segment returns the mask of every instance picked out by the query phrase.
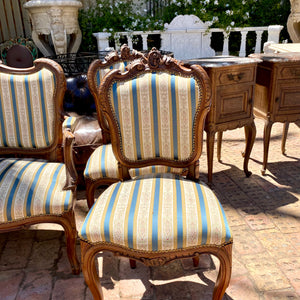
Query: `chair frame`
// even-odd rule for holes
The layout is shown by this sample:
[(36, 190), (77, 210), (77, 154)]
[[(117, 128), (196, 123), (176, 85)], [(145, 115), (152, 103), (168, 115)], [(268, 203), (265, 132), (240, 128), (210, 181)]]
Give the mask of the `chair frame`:
[[(111, 140), (109, 127), (107, 122), (101, 110), (97, 104), (99, 101), (98, 88), (100, 87), (97, 85), (96, 76), (99, 69), (104, 69), (109, 67), (119, 62), (128, 61), (133, 61), (138, 59), (144, 56), (142, 53), (135, 50), (130, 51), (130, 49), (127, 44), (123, 44), (120, 49), (120, 54), (116, 51), (112, 51), (106, 56), (104, 61), (97, 59), (93, 61), (89, 67), (87, 74), (88, 85), (92, 95), (93, 95), (96, 104), (98, 121), (101, 129), (102, 130), (103, 144), (108, 144)], [(94, 202), (94, 197), (96, 188), (100, 186), (107, 186), (119, 181), (119, 179), (113, 178), (104, 178), (93, 180), (89, 178), (85, 178), (87, 203), (90, 209)]]
[[(99, 59), (94, 60), (90, 65), (88, 69), (87, 76), (88, 85), (92, 95), (93, 95), (96, 105), (99, 101), (99, 96), (97, 92), (99, 87), (97, 83), (96, 76), (99, 69), (105, 69), (117, 63), (125, 61), (133, 61), (142, 57), (144, 57), (142, 53), (135, 50), (130, 51), (130, 49), (127, 44), (123, 44), (120, 49), (120, 55), (117, 51), (113, 51), (108, 54), (103, 61)], [(103, 140), (103, 144), (110, 143), (110, 131), (107, 123), (104, 116), (101, 111), (97, 109), (97, 115), (100, 127), (102, 131)]]
[(55, 114), (55, 126), (53, 135), (54, 137), (52, 144), (47, 147), (36, 149), (19, 148), (15, 147), (11, 148), (5, 147), (0, 147), (0, 156), (6, 158), (12, 157), (45, 159), (51, 162), (64, 162), (66, 169), (66, 183), (63, 190), (71, 190), (73, 197), (73, 205), (70, 210), (60, 215), (47, 215), (28, 217), (24, 219), (0, 224), (0, 233), (18, 230), (25, 229), (34, 224), (43, 223), (56, 223), (62, 226), (65, 232), (66, 238), (68, 258), (72, 269), (73, 274), (80, 274), (80, 265), (76, 255), (76, 245), (77, 233), (75, 221), (74, 207), (76, 196), (77, 174), (73, 160), (72, 151), (72, 147), (74, 140), (74, 136), (70, 131), (66, 130), (62, 133), (63, 111), (63, 98), (66, 87), (65, 77), (62, 69), (57, 63), (48, 59), (42, 58), (34, 61), (34, 66), (29, 68), (20, 69), (9, 67), (4, 65), (0, 65), (0, 72), (15, 75), (27, 75), (35, 73), (44, 68), (46, 68), (52, 72), (56, 79), (56, 83), (54, 95), (56, 105)]
[[(209, 110), (211, 101), (211, 91), (209, 78), (201, 66), (193, 65), (188, 68), (173, 59), (165, 56), (161, 57), (160, 52), (153, 48), (148, 57), (134, 62), (127, 68), (127, 72), (122, 73), (118, 70), (113, 71), (104, 78), (98, 90), (100, 101), (96, 103), (97, 109), (102, 111), (108, 121), (111, 132), (111, 137), (114, 154), (119, 162), (119, 166), (121, 175), (124, 180), (130, 179), (128, 169), (158, 164), (167, 165), (173, 167), (188, 167), (189, 171), (187, 178), (195, 180), (197, 163), (202, 151), (204, 125), (206, 116)], [(202, 83), (203, 89), (203, 96), (200, 111), (197, 115), (194, 127), (194, 133), (195, 142), (193, 152), (189, 159), (182, 161), (176, 161), (169, 159), (162, 158), (162, 159), (157, 158), (140, 161), (130, 161), (122, 155), (120, 140), (118, 133), (117, 123), (111, 111), (108, 96), (108, 91), (113, 82), (127, 80), (145, 72), (154, 70), (168, 72), (174, 72), (179, 75), (186, 76), (194, 75)], [(91, 244), (87, 241), (81, 239), (81, 253), (82, 269), (86, 282), (92, 293), (95, 300), (103, 299), (103, 295), (99, 278), (96, 270), (95, 259), (98, 252), (103, 251), (109, 251), (118, 256), (123, 256), (143, 263), (148, 266), (154, 266), (163, 265), (179, 258), (192, 258), (196, 261), (200, 254), (206, 253), (215, 255), (220, 260), (220, 268), (213, 294), (213, 300), (222, 299), (231, 277), (232, 255), (232, 240), (224, 245), (197, 246), (183, 249), (160, 251), (146, 251), (130, 249), (126, 247), (106, 242), (100, 242), (96, 244)]]

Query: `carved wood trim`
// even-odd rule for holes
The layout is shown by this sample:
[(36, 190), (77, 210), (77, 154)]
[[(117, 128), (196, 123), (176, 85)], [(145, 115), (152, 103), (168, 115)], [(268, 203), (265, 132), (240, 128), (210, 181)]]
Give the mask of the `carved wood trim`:
[(84, 274), (85, 280), (89, 287), (95, 299), (103, 299), (100, 282), (95, 265), (95, 258), (98, 252), (103, 251), (109, 251), (117, 256), (121, 256), (140, 261), (141, 262), (148, 266), (159, 266), (170, 262), (176, 259), (189, 258), (193, 258), (205, 253), (211, 254), (217, 257), (220, 262), (220, 267), (218, 276), (213, 293), (213, 299), (222, 299), (230, 280), (232, 268), (232, 242), (219, 246), (206, 246), (192, 247), (184, 249), (167, 251), (147, 252), (149, 251), (139, 251), (111, 244), (112, 243), (104, 243), (93, 245), (85, 241), (81, 240), (81, 252), (82, 270)]
[[(210, 108), (211, 100), (211, 87), (209, 77), (203, 68), (199, 65), (185, 66), (180, 62), (175, 59), (168, 56), (162, 56), (159, 51), (154, 48), (149, 53), (147, 57), (145, 56), (139, 60), (135, 60), (131, 64), (127, 66), (127, 71), (123, 73), (119, 70), (115, 70), (106, 75), (98, 91), (99, 103), (97, 101), (97, 110), (103, 112), (111, 130), (111, 140), (113, 147), (114, 154), (120, 163), (129, 168), (139, 168), (157, 164), (181, 168), (187, 167), (198, 160), (202, 151), (204, 122), (207, 114)], [(132, 161), (124, 157), (121, 145), (121, 139), (119, 135), (119, 131), (118, 124), (114, 117), (110, 104), (109, 97), (109, 91), (113, 83), (119, 81), (126, 81), (139, 75), (152, 71), (156, 71), (170, 73), (185, 77), (194, 77), (202, 88), (202, 99), (201, 104), (196, 114), (196, 119), (194, 129), (194, 149), (192, 155), (188, 159), (180, 161), (175, 161), (171, 159), (161, 158), (152, 158), (147, 160), (137, 161)]]

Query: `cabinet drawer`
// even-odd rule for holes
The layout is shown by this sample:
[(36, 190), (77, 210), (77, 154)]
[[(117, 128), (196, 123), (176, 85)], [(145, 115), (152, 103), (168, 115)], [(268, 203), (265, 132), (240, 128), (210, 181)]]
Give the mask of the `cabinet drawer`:
[(229, 90), (227, 86), (221, 86), (217, 88), (216, 92), (215, 111), (216, 123), (220, 123), (233, 121), (240, 120), (252, 117), (252, 109), (253, 89), (253, 85), (245, 84), (237, 84)]
[(255, 80), (255, 67), (251, 66), (248, 67), (230, 68), (222, 71), (218, 73), (216, 83), (218, 85), (230, 85), (234, 84), (250, 82), (254, 82)]
[[(294, 65), (283, 66), (279, 69), (278, 74), (278, 79), (296, 79), (300, 80), (300, 64), (296, 62), (295, 63)], [(298, 83), (299, 85), (299, 82)]]

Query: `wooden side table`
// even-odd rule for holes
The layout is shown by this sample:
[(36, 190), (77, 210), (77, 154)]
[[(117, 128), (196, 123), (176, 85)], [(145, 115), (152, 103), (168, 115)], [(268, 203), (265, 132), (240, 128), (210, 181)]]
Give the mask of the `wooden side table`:
[(215, 133), (218, 132), (217, 156), (219, 161), (221, 160), (221, 143), (223, 131), (235, 129), (241, 127), (245, 127), (246, 145), (244, 156), (244, 163), (243, 168), (247, 178), (252, 174), (248, 169), (248, 164), (251, 152), (254, 142), (256, 134), (256, 128), (254, 123), (253, 110), (253, 102), (257, 63), (261, 61), (257, 59), (233, 57), (213, 57), (215, 58), (189, 60), (184, 62), (191, 64), (199, 64), (205, 69), (211, 79), (212, 89), (212, 106), (206, 120), (205, 129), (207, 133), (207, 150), (208, 172), (208, 183), (212, 182), (213, 162)]
[(262, 172), (263, 176), (266, 172), (271, 132), (271, 129), (274, 122), (279, 122), (286, 123), (283, 134), (282, 141), (282, 150), (283, 154), (285, 150), (285, 141), (289, 122), (295, 122), (300, 120), (300, 53), (280, 53), (276, 54), (254, 54), (250, 57), (262, 59), (262, 63), (258, 64), (254, 106), (254, 115), (259, 118), (263, 119), (265, 121), (263, 142), (264, 140), (264, 151)]

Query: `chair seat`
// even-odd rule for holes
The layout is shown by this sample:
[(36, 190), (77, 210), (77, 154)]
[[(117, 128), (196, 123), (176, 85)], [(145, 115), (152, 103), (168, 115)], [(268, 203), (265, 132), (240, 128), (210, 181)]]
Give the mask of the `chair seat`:
[(64, 212), (69, 211), (72, 207), (72, 194), (70, 190), (64, 191), (63, 189), (66, 182), (66, 174), (65, 165), (61, 163), (51, 163), (42, 160), (9, 158), (0, 160), (0, 224), (24, 219), (30, 217), (48, 215), (60, 215)]
[(205, 184), (187, 180), (180, 176), (172, 174), (154, 174), (150, 175), (139, 176), (132, 180), (113, 184), (101, 194), (89, 212), (80, 231), (80, 238), (92, 244), (107, 242), (135, 250), (150, 251), (160, 251), (173, 250), (202, 245), (211, 246), (224, 245), (232, 240), (231, 232), (221, 205), (215, 195)]
[[(119, 179), (118, 162), (115, 157), (113, 153), (111, 144), (108, 144), (100, 146), (93, 152), (88, 161), (86, 167), (84, 171), (84, 178), (92, 180), (97, 180), (107, 178)], [(167, 166), (157, 165), (158, 166), (153, 166), (136, 169), (129, 170), (129, 175), (133, 178), (137, 176), (156, 173), (165, 173), (169, 172), (171, 173), (183, 175), (187, 169), (177, 168), (172, 168)]]

